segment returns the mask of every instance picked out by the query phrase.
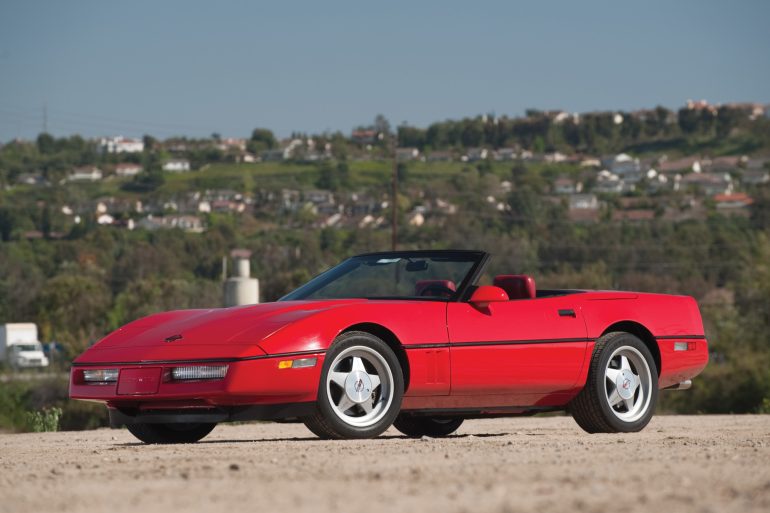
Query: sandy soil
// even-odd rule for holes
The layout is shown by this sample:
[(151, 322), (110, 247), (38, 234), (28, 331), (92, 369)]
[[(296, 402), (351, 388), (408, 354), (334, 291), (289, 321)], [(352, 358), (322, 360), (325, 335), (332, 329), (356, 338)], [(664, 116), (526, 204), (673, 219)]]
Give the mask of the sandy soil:
[(587, 435), (568, 417), (478, 420), (465, 422), (456, 436), (444, 439), (407, 440), (392, 429), (376, 440), (329, 442), (316, 439), (300, 424), (275, 424), (221, 425), (200, 444), (180, 446), (139, 446), (126, 430), (8, 435), (0, 435), (0, 512), (111, 512), (286, 511), (447, 512), (586, 511), (729, 512), (770, 511), (770, 416), (658, 416), (642, 433), (630, 435)]

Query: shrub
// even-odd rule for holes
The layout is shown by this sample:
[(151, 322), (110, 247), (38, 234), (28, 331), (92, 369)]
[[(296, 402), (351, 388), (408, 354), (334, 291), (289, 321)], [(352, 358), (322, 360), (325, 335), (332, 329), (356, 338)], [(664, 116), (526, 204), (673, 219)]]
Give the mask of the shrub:
[(59, 421), (63, 411), (57, 407), (52, 407), (50, 408), (45, 408), (39, 411), (27, 412), (26, 418), (29, 429), (34, 432), (54, 432), (59, 430)]

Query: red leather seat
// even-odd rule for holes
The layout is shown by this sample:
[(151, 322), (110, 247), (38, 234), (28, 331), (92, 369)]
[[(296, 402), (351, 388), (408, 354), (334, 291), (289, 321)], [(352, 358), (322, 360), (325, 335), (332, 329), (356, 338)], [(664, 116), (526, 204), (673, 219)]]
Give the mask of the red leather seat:
[(456, 291), (456, 286), (454, 282), (450, 280), (418, 280), (415, 285), (415, 296), (435, 296), (440, 297), (446, 294), (441, 294), (441, 289), (448, 289), (452, 291)]
[(530, 275), (497, 275), (493, 281), (493, 285), (501, 288), (506, 291), (510, 300), (521, 299), (534, 299), (536, 296), (536, 286), (535, 281)]

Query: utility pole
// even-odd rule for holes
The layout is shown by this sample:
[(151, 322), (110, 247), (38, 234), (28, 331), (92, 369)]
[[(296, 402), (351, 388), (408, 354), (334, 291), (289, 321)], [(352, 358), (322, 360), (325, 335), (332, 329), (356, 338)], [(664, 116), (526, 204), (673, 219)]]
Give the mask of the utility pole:
[(47, 105), (47, 101), (44, 101), (43, 106), (43, 133), (48, 133), (48, 126)]
[(398, 183), (398, 173), (397, 150), (397, 134), (393, 134), (392, 139), (392, 202), (392, 250), (397, 251), (397, 205)]

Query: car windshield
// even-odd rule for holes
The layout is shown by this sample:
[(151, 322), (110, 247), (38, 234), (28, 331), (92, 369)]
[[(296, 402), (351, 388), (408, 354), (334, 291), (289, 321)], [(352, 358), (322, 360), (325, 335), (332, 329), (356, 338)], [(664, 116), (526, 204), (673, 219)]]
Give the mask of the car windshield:
[(16, 346), (15, 344), (16, 351), (22, 352), (26, 352), (39, 351), (40, 347), (36, 344), (17, 344)]
[(341, 299), (348, 298), (450, 300), (455, 299), (468, 286), (484, 260), (484, 253), (465, 251), (416, 251), (369, 254), (353, 257), (330, 269), (284, 297), (281, 301), (315, 299)]

